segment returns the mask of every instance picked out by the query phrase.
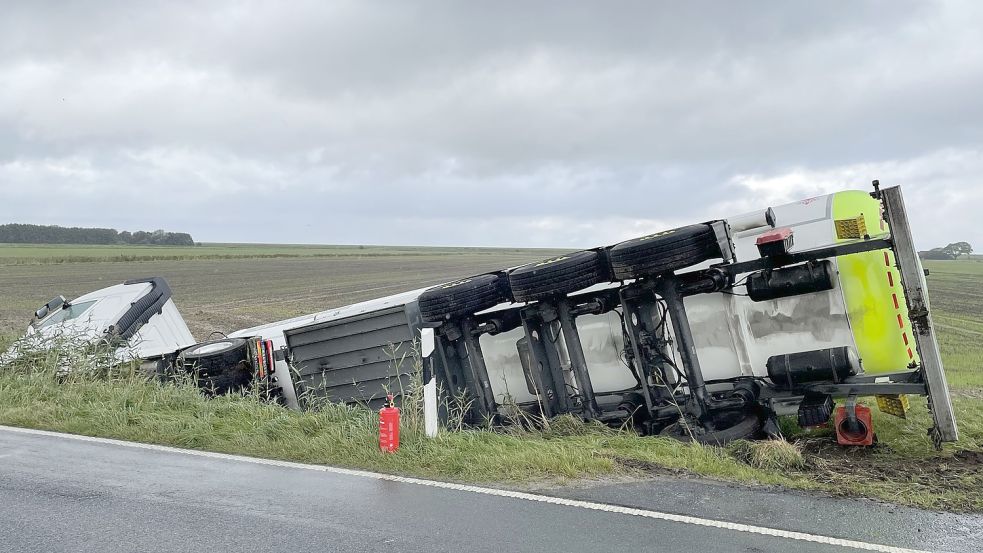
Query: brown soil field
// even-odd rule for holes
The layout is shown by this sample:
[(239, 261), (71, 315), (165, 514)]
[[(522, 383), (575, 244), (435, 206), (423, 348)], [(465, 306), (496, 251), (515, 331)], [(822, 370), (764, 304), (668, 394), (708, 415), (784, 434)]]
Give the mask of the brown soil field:
[(213, 331), (226, 332), (440, 283), (458, 278), (547, 258), (556, 252), (548, 250), (455, 250), (443, 248), (432, 252), (423, 248), (404, 254), (397, 252), (385, 255), (349, 255), (329, 257), (240, 258), (236, 259), (209, 258), (176, 260), (110, 261), (0, 265), (0, 335), (18, 335), (26, 328), (34, 309), (60, 293), (69, 299), (134, 277), (163, 276), (172, 287), (175, 302), (197, 338), (204, 339)]

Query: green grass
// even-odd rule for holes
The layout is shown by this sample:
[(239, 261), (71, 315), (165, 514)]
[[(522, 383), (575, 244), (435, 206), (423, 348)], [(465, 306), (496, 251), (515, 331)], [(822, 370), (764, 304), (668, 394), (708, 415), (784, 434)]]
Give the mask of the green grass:
[(649, 438), (561, 419), (554, 422), (549, 431), (533, 432), (510, 429), (499, 433), (487, 430), (442, 431), (436, 440), (422, 436), (419, 410), (404, 406), (401, 447), (395, 456), (379, 452), (375, 415), (361, 408), (327, 404), (308, 412), (291, 411), (250, 396), (225, 396), (206, 400), (191, 383), (163, 384), (123, 370), (113, 375), (90, 376), (77, 366), (68, 382), (56, 376), (56, 356), (44, 355), (0, 370), (0, 424), (34, 428), (215, 451), (472, 482), (541, 483), (602, 476), (639, 474), (639, 467), (653, 465), (695, 472), (728, 475), (738, 480), (755, 479), (770, 483), (786, 483), (790, 479), (759, 471), (734, 460), (726, 452), (659, 438)]
[(923, 433), (929, 423), (927, 411), (917, 404), (907, 421), (877, 414), (876, 425), (881, 443), (876, 449), (838, 449), (827, 436), (807, 435), (789, 426), (795, 447), (779, 444), (738, 445), (727, 448), (707, 447), (580, 424), (561, 417), (543, 432), (511, 429), (444, 431), (434, 441), (421, 435), (418, 401), (405, 406), (401, 450), (393, 456), (378, 452), (375, 415), (360, 408), (329, 404), (308, 412), (294, 412), (263, 401), (254, 395), (204, 398), (191, 383), (163, 384), (124, 370), (92, 377), (78, 367), (68, 381), (56, 376), (56, 358), (50, 354), (0, 369), (0, 424), (319, 464), (325, 464), (456, 481), (539, 486), (593, 478), (637, 478), (660, 474), (695, 474), (736, 482), (782, 486), (837, 495), (871, 497), (911, 506), (965, 512), (983, 512), (983, 478), (978, 457), (966, 457), (968, 451), (983, 451), (983, 402), (965, 397), (954, 400), (963, 433), (961, 446), (937, 453)]
[[(784, 430), (802, 456), (801, 461), (784, 446), (736, 446), (726, 449), (682, 444), (670, 440), (556, 422), (549, 432), (474, 430), (442, 433), (437, 440), (427, 440), (414, 425), (404, 428), (402, 448), (395, 456), (378, 452), (374, 416), (364, 411), (329, 405), (315, 412), (295, 413), (249, 397), (202, 398), (192, 386), (163, 385), (126, 376), (58, 381), (51, 370), (0, 370), (0, 423), (199, 449), (469, 482), (500, 483), (522, 486), (562, 483), (587, 478), (636, 478), (659, 474), (695, 474), (737, 482), (777, 485), (838, 495), (871, 497), (910, 506), (966, 512), (983, 512), (983, 344), (983, 263), (967, 260), (928, 263), (932, 304), (962, 440), (937, 453), (925, 433), (931, 422), (923, 399), (913, 397), (913, 408), (907, 421), (874, 412), (879, 446), (867, 449), (837, 448), (827, 433), (804, 432), (786, 419)], [(96, 283), (165, 270), (184, 313), (194, 326), (222, 315), (226, 330), (247, 313), (259, 321), (270, 320), (288, 310), (310, 313), (312, 301), (318, 309), (388, 293), (480, 267), (504, 266), (537, 256), (540, 252), (498, 254), (475, 252), (450, 255), (373, 257), (360, 260), (298, 258), (291, 260), (190, 260), (174, 262), (83, 263), (70, 266), (41, 265), (0, 267), (0, 307), (12, 305), (43, 282), (55, 287), (76, 284), (94, 289)], [(281, 295), (256, 302), (257, 289), (265, 295), (275, 288)], [(0, 349), (10, 340), (0, 337)]]

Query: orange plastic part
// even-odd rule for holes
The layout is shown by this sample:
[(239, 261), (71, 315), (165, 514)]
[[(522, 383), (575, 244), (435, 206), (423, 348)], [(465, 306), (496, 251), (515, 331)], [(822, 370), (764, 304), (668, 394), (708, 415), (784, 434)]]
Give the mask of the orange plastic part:
[(849, 430), (848, 425), (846, 410), (844, 406), (836, 407), (834, 418), (834, 427), (838, 444), (850, 446), (871, 446), (874, 441), (874, 432), (870, 408), (862, 405), (856, 405), (856, 414), (859, 425), (859, 429)]
[(382, 451), (388, 453), (395, 453), (399, 447), (400, 410), (392, 404), (392, 396), (390, 396), (390, 404), (380, 410), (379, 417), (379, 443)]

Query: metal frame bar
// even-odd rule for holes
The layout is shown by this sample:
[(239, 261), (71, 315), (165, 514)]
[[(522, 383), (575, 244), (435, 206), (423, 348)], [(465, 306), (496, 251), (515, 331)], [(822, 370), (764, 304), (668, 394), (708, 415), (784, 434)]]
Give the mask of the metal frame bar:
[(924, 277), (913, 241), (900, 187), (892, 187), (880, 191), (886, 218), (893, 238), (894, 250), (902, 285), (905, 289), (909, 313), (914, 329), (915, 344), (921, 360), (921, 369), (928, 393), (929, 405), (935, 424), (930, 431), (937, 445), (958, 440), (958, 430), (941, 357), (928, 304), (928, 292), (923, 285)]
[(566, 387), (555, 351), (550, 348), (546, 348), (543, 343), (544, 325), (541, 320), (524, 311), (520, 314), (531, 358), (531, 364), (527, 369), (529, 378), (533, 381), (536, 387), (545, 417), (551, 417), (558, 414), (569, 412), (569, 398), (566, 392)]
[(474, 423), (480, 423), (479, 418), (496, 416), (497, 412), (494, 396), (490, 391), (490, 385), (480, 346), (474, 334), (475, 321), (467, 317), (457, 324), (445, 325), (435, 337), (436, 358), (440, 364), (439, 375), (444, 382), (449, 393), (456, 394), (464, 390), (473, 399), (470, 410)]
[(687, 401), (687, 407), (691, 413), (702, 421), (706, 418), (710, 411), (711, 399), (707, 391), (694, 339), (678, 281), (673, 274), (667, 274), (659, 278), (656, 285), (656, 289), (666, 304), (671, 321), (677, 347), (690, 392), (690, 401)]
[[(652, 369), (655, 364), (646, 348), (641, 345), (641, 333), (644, 332), (653, 336), (655, 329), (651, 328), (652, 324), (652, 302), (638, 302), (636, 289), (622, 288), (619, 293), (625, 328), (628, 334), (628, 344), (632, 349), (634, 360), (633, 367), (640, 382), (642, 395), (648, 411), (652, 412), (655, 405), (654, 396), (663, 397), (662, 390), (654, 393), (649, 381)], [(667, 382), (663, 373), (663, 383)], [(668, 389), (663, 395), (669, 395)]]
[(479, 403), (483, 415), (494, 416), (497, 412), (497, 406), (485, 363), (476, 332), (474, 318), (466, 317), (460, 321), (462, 337), (459, 341), (459, 351), (463, 350), (464, 355), (459, 356), (463, 359), (467, 360), (471, 375), (472, 391)]
[(917, 370), (906, 370), (890, 373), (868, 374), (863, 374), (847, 378), (844, 382), (848, 384), (861, 383), (877, 383), (876, 380), (885, 379), (890, 383), (923, 383), (921, 371)]
[(886, 239), (868, 239), (821, 248), (791, 253), (786, 255), (767, 257), (736, 263), (714, 265), (711, 270), (723, 271), (735, 277), (741, 274), (782, 267), (798, 263), (865, 252), (892, 248), (892, 240)]
[(583, 415), (590, 420), (600, 417), (601, 412), (596, 399), (588, 369), (575, 319), (571, 312), (571, 304), (567, 298), (560, 298), (556, 303), (556, 309), (568, 355), (577, 381), (577, 385), (583, 406)]
[(550, 338), (550, 322), (544, 318), (541, 306), (533, 305), (522, 310), (520, 314), (527, 339), (537, 368), (541, 367), (542, 379), (548, 376), (552, 386), (544, 391), (548, 394), (551, 388), (555, 396), (553, 402), (557, 413), (570, 413), (577, 409), (571, 399), (557, 349), (553, 345)]
[[(572, 302), (565, 297), (551, 300), (544, 300), (523, 308), (520, 314), (524, 330), (537, 365), (542, 366), (544, 373), (548, 372), (551, 377), (556, 398), (555, 410), (561, 413), (577, 412), (578, 408), (571, 399), (557, 350), (548, 337), (551, 331), (550, 324), (555, 321), (559, 322), (574, 377), (577, 383), (577, 390), (580, 401), (579, 409), (583, 417), (590, 419), (599, 418), (601, 414), (594, 392), (576, 323), (575, 309)], [(533, 374), (529, 376), (536, 381), (537, 375)]]
[(924, 394), (926, 389), (925, 385), (921, 383), (845, 383), (841, 384), (821, 383), (800, 385), (799, 389), (816, 393), (826, 394), (836, 397), (861, 396), (905, 394)]

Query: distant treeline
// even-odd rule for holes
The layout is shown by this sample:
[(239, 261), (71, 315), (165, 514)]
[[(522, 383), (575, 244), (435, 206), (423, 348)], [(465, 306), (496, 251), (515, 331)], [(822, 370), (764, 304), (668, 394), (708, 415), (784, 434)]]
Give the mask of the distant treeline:
[(963, 255), (970, 256), (973, 252), (972, 246), (967, 242), (951, 243), (944, 247), (938, 247), (931, 250), (918, 252), (918, 255), (924, 260), (951, 260), (958, 259)]
[(190, 234), (169, 232), (158, 230), (150, 232), (142, 231), (133, 232), (125, 231), (119, 232), (115, 229), (48, 226), (25, 224), (0, 224), (0, 243), (49, 244), (74, 244), (107, 245), (121, 244), (185, 246), (194, 246), (195, 242)]

